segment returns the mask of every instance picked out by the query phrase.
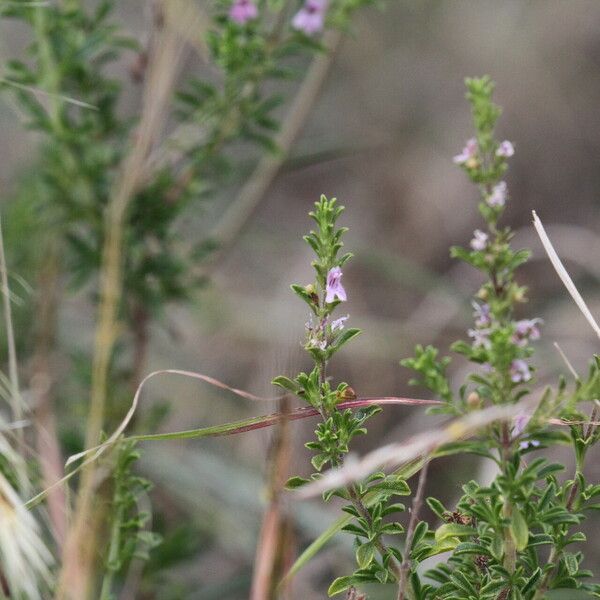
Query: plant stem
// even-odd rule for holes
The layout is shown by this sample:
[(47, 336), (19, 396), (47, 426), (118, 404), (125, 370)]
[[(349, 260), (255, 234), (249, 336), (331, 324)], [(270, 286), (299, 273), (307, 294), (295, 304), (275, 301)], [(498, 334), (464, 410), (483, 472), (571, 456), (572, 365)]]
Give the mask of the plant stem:
[[(35, 401), (36, 448), (39, 456), (44, 488), (48, 488), (55, 482), (61, 479), (64, 474), (62, 453), (58, 436), (54, 404), (52, 355), (56, 340), (56, 317), (59, 293), (59, 270), (60, 256), (59, 245), (56, 239), (50, 239), (44, 247), (45, 252), (37, 287), (39, 291), (36, 302), (37, 323), (35, 334), (35, 350), (32, 360), (32, 374), (30, 385)], [(53, 535), (59, 548), (64, 544), (67, 528), (67, 499), (63, 487), (56, 487), (48, 494), (48, 511)]]
[[(288, 471), (291, 453), (290, 441), (291, 437), (289, 420), (284, 417), (277, 429), (270, 453), (268, 487), (268, 505), (265, 510), (256, 551), (256, 556), (250, 596), (250, 600), (270, 600), (273, 596), (273, 591), (276, 587), (277, 575), (277, 553), (284, 530), (284, 522), (281, 503), (281, 495), (284, 489)], [(290, 399), (287, 395), (280, 402), (280, 411), (285, 415), (289, 414), (290, 408)]]
[[(516, 545), (511, 532), (510, 525), (504, 528), (504, 557), (503, 566), (509, 573), (513, 573), (516, 565), (517, 555)], [(508, 424), (503, 422), (501, 432), (501, 459), (503, 472), (508, 476), (508, 465), (511, 459), (511, 436)], [(513, 509), (510, 497), (505, 497), (502, 514), (505, 519), (510, 519), (513, 513)]]
[(415, 530), (419, 520), (419, 515), (423, 502), (426, 483), (429, 465), (429, 461), (425, 460), (421, 469), (418, 482), (417, 490), (414, 497), (406, 537), (404, 557), (400, 569), (400, 573), (397, 600), (405, 600), (408, 583), (408, 576), (411, 566), (410, 554), (414, 536)]

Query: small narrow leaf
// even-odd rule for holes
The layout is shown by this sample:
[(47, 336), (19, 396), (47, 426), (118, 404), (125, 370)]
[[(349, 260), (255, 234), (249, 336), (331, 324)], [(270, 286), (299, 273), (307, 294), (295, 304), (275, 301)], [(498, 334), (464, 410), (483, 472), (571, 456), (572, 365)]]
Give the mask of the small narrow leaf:
[(513, 513), (511, 517), (510, 531), (518, 551), (524, 550), (527, 546), (529, 535), (529, 531), (527, 523), (522, 513), (517, 509), (513, 508)]
[(340, 577), (334, 580), (328, 589), (328, 596), (330, 597), (345, 591), (351, 586), (353, 582), (353, 578), (348, 576), (344, 577)]
[(371, 543), (367, 543), (358, 547), (356, 553), (356, 557), (357, 563), (361, 569), (366, 569), (370, 565), (373, 560), (375, 555), (375, 551), (374, 547)]

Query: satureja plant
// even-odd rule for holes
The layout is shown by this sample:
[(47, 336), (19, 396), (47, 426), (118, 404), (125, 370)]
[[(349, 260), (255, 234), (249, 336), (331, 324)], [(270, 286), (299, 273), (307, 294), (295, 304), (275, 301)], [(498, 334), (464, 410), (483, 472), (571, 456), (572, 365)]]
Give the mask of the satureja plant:
[[(555, 390), (548, 388), (536, 394), (532, 343), (540, 338), (542, 319), (520, 317), (520, 305), (526, 302), (526, 289), (517, 280), (518, 268), (528, 260), (529, 251), (512, 249), (512, 229), (500, 223), (510, 195), (504, 177), (515, 148), (509, 140), (498, 141), (493, 133), (502, 110), (492, 102), (494, 83), (487, 77), (466, 80), (468, 98), (472, 109), (475, 133), (454, 160), (478, 188), (484, 227), (475, 230), (468, 248), (453, 247), (450, 254), (480, 271), (485, 279), (472, 300), (474, 325), (467, 331), (468, 339), (456, 342), (451, 348), (470, 362), (474, 370), (456, 393), (446, 373), (450, 358), (440, 358), (437, 348), (417, 346), (415, 356), (400, 362), (418, 375), (411, 383), (428, 388), (440, 402), (429, 411), (465, 420), (496, 407), (519, 408), (510, 418), (487, 420), (465, 441), (467, 430), (459, 426), (446, 429), (453, 441), (436, 442), (434, 435), (416, 462), (420, 475), (405, 536), (403, 526), (393, 519), (405, 506), (390, 502), (393, 496), (411, 493), (400, 470), (390, 475), (378, 471), (365, 478), (364, 470), (343, 462), (353, 436), (366, 433), (365, 422), (380, 410), (374, 406), (354, 412), (335, 408), (355, 392), (345, 383), (334, 386), (326, 368), (333, 355), (360, 331), (345, 328), (346, 317), (333, 318), (334, 311), (346, 298), (341, 268), (351, 255), (338, 256), (345, 229), (335, 227), (341, 208), (323, 197), (311, 215), (318, 227), (304, 238), (316, 254), (314, 283), (291, 288), (311, 309), (304, 346), (314, 361), (314, 369), (293, 379), (278, 377), (273, 381), (319, 410), (322, 420), (307, 447), (315, 451), (312, 463), (317, 472), (309, 479), (293, 477), (288, 487), (322, 490), (325, 501), (338, 495), (348, 503), (343, 509), (355, 519), (342, 528), (355, 537), (357, 571), (334, 580), (329, 589), (330, 596), (346, 591), (349, 598), (361, 597), (360, 587), (368, 582), (395, 583), (399, 600), (541, 600), (545, 598), (599, 598), (600, 585), (588, 582), (593, 573), (583, 567), (580, 546), (586, 539), (580, 525), (598, 505), (599, 485), (586, 481), (583, 462), (590, 447), (598, 440), (597, 405), (600, 391), (600, 362), (595, 358), (585, 379), (577, 378), (571, 389), (562, 377)], [(494, 462), (498, 473), (489, 485), (470, 480), (462, 485), (463, 495), (449, 508), (433, 496), (425, 499), (431, 513), (426, 521), (422, 512), (428, 464), (438, 456), (471, 452)], [(576, 468), (573, 476), (560, 476), (565, 466), (549, 461), (541, 452), (557, 443), (573, 447)], [(580, 405), (592, 402), (591, 417)], [(441, 521), (434, 529), (429, 526), (431, 516)], [(320, 472), (326, 467), (334, 469), (332, 476)], [(381, 464), (393, 462), (381, 456)]]

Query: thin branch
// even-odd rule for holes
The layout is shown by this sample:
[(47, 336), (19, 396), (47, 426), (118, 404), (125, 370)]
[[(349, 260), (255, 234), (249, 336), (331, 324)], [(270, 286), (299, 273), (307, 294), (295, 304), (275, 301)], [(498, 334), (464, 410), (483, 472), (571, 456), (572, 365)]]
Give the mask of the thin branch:
[(408, 578), (411, 568), (411, 563), (410, 554), (416, 527), (419, 521), (419, 514), (423, 503), (429, 465), (430, 460), (426, 460), (421, 469), (418, 482), (417, 490), (413, 500), (410, 518), (407, 530), (404, 555), (402, 563), (400, 567), (400, 576), (397, 600), (405, 600), (408, 583)]
[(268, 504), (265, 510), (255, 556), (255, 562), (250, 596), (250, 600), (268, 600), (272, 598), (277, 583), (278, 577), (276, 572), (277, 552), (283, 532), (283, 520), (281, 499), (288, 473), (291, 453), (291, 437), (290, 422), (286, 417), (290, 411), (290, 399), (286, 395), (279, 403), (283, 417), (277, 429), (270, 453), (268, 485)]

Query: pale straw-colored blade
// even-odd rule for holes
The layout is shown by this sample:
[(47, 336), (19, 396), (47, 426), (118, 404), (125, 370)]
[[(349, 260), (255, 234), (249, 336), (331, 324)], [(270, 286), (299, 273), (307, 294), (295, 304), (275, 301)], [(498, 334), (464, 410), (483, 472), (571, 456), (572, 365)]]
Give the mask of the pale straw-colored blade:
[(561, 261), (552, 244), (547, 234), (541, 221), (534, 210), (532, 212), (534, 225), (546, 252), (555, 270), (580, 310), (598, 337), (600, 338), (600, 328), (597, 323)]

